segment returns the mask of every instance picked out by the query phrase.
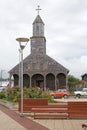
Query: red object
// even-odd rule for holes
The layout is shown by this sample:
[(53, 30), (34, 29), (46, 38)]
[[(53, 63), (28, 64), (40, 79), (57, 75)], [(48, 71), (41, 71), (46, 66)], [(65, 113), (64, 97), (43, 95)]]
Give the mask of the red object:
[(66, 97), (70, 96), (70, 92), (65, 89), (59, 89), (56, 91), (54, 91), (50, 93), (51, 96), (56, 97), (63, 97), (68, 98)]

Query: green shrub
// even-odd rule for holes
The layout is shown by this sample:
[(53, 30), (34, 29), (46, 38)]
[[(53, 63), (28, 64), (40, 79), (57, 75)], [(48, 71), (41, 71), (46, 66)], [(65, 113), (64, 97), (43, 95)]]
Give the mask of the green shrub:
[(42, 94), (42, 98), (48, 98), (48, 102), (51, 103), (55, 102), (54, 101), (54, 100), (51, 95), (47, 92), (43, 92)]
[[(26, 86), (23, 90), (23, 97), (26, 98), (48, 98), (48, 102), (54, 102), (53, 99), (48, 92), (44, 92), (43, 90), (38, 87), (26, 88)], [(7, 91), (7, 95), (6, 93), (7, 97), (7, 100), (13, 102), (18, 102), (18, 100), (21, 96), (20, 88), (18, 87), (14, 87), (12, 88), (8, 88)]]
[(33, 87), (29, 89), (29, 97), (32, 98), (41, 98), (43, 92), (42, 89), (41, 89), (37, 87)]
[(20, 98), (20, 89), (17, 85), (17, 87), (10, 88), (10, 86), (7, 90), (7, 94), (6, 92), (7, 97), (6, 97), (8, 101), (17, 102), (18, 102), (18, 98)]
[(5, 97), (6, 97), (4, 92), (0, 92), (0, 99), (5, 99)]

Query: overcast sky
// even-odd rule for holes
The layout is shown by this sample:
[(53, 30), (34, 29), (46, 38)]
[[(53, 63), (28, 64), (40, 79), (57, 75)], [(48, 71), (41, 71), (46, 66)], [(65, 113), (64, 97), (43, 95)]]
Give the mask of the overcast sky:
[[(41, 11), (40, 10), (40, 15), (45, 24), (45, 28), (46, 46), (47, 54), (53, 58), (58, 62), (70, 70), (69, 74), (71, 74), (79, 78), (85, 73), (87, 73), (87, 0), (35, 0), (0, 0), (0, 70), (6, 70), (8, 71), (14, 67), (19, 61), (19, 46), (15, 39), (19, 37), (26, 37), (28, 38), (32, 36), (32, 24), (37, 15), (37, 10), (36, 12), (37, 5), (40, 5)], [(30, 54), (30, 42), (29, 42), (24, 51), (24, 57), (25, 57)]]

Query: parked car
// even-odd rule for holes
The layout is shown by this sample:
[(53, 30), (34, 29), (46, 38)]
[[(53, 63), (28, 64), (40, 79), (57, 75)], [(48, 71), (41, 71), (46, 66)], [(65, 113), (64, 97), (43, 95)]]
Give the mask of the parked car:
[(74, 95), (79, 98), (82, 96), (87, 96), (87, 88), (84, 88), (80, 91), (74, 91)]
[(55, 98), (56, 97), (61, 97), (68, 98), (70, 96), (70, 92), (65, 89), (58, 89), (58, 90), (51, 92), (50, 95)]

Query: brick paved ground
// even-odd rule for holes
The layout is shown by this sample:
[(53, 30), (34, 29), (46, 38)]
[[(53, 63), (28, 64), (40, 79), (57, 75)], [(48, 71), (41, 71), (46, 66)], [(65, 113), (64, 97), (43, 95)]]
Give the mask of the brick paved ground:
[(49, 129), (31, 120), (27, 118), (23, 117), (23, 118), (19, 116), (19, 114), (14, 111), (7, 108), (1, 105), (0, 106), (0, 125), (1, 123), (0, 128), (2, 130), (49, 130)]

